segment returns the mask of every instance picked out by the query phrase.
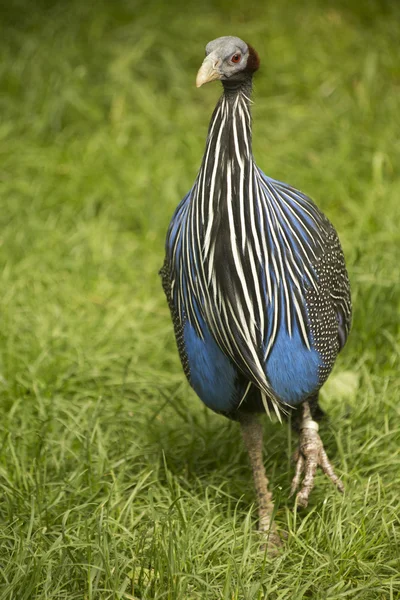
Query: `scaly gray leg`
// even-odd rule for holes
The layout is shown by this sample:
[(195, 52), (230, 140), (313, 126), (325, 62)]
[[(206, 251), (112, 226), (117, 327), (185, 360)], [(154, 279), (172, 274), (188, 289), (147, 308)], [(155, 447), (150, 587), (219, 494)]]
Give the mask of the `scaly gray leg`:
[(268, 549), (271, 551), (281, 544), (281, 540), (272, 521), (272, 517), (274, 506), (272, 498), (272, 494), (268, 489), (268, 481), (263, 462), (263, 436), (262, 427), (255, 415), (249, 414), (244, 414), (240, 416), (240, 422), (244, 443), (248, 452), (249, 457), (253, 473), (254, 483), (257, 495), (258, 502), (259, 524), (258, 528), (260, 533), (268, 537)]
[(296, 469), (291, 488), (291, 496), (299, 487), (302, 474), (304, 473), (304, 476), (301, 488), (297, 495), (297, 502), (299, 506), (305, 507), (307, 506), (310, 493), (314, 485), (315, 474), (319, 465), (324, 472), (336, 486), (339, 491), (343, 493), (344, 489), (343, 484), (336, 475), (324, 449), (321, 439), (318, 433), (319, 426), (317, 422), (312, 419), (309, 403), (304, 401), (303, 408), (303, 418), (300, 426), (299, 447), (295, 454), (294, 458), (296, 462)]

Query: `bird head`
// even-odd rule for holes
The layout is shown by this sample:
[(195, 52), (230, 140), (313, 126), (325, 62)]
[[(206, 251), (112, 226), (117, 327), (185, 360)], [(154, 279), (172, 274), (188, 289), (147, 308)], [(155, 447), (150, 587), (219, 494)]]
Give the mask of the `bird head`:
[(206, 47), (206, 56), (198, 72), (196, 80), (196, 86), (200, 87), (204, 84), (216, 80), (238, 82), (246, 79), (254, 73), (259, 67), (259, 57), (254, 49), (239, 38), (231, 36), (225, 36), (216, 39), (208, 43)]

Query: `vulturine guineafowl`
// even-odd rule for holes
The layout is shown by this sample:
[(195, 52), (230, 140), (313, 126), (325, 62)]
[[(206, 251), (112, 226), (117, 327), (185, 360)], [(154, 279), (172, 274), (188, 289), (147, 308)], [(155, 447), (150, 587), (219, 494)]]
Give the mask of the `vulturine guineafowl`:
[(252, 152), (251, 96), (253, 75), (259, 67), (259, 57), (253, 48), (237, 37), (226, 36), (212, 41), (206, 45), (206, 57), (197, 75), (197, 87), (217, 79), (223, 83), (223, 93), (212, 115), (204, 154), (199, 172), (192, 188), (177, 207), (167, 232), (165, 261), (161, 271), (163, 286), (169, 303), (182, 365), (189, 382), (203, 402), (213, 410), (239, 421), (252, 466), (258, 499), (260, 532), (270, 532), (270, 544), (279, 543), (272, 521), (273, 502), (262, 460), (262, 430), (256, 413), (275, 413), (278, 417), (297, 408), (299, 419), (299, 441), (292, 492), (301, 488), (297, 495), (298, 504), (306, 507), (318, 465), (341, 491), (343, 487), (328, 459), (318, 433), (318, 392), (330, 373), (336, 358), (347, 339), (351, 321), (351, 303), (349, 282), (341, 246), (335, 229), (310, 198), (291, 186), (266, 176), (255, 163)]

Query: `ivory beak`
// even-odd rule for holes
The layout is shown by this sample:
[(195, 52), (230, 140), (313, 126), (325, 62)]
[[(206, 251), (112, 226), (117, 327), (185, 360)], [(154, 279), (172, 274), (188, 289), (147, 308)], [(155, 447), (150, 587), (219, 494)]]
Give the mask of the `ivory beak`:
[(204, 60), (197, 74), (196, 81), (196, 86), (199, 88), (204, 84), (220, 78), (220, 73), (217, 67), (219, 62), (213, 57), (209, 54)]

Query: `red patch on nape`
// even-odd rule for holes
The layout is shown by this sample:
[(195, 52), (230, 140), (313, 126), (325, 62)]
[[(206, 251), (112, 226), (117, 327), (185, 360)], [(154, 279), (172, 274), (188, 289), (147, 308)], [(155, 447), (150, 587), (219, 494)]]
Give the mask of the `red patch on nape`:
[(260, 59), (257, 52), (255, 50), (252, 46), (248, 45), (249, 55), (247, 62), (246, 69), (248, 71), (252, 72), (252, 73), (258, 70), (260, 65)]

